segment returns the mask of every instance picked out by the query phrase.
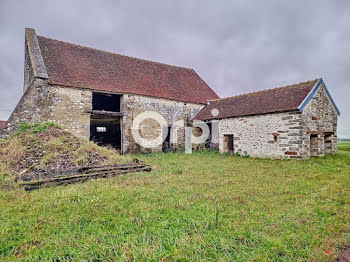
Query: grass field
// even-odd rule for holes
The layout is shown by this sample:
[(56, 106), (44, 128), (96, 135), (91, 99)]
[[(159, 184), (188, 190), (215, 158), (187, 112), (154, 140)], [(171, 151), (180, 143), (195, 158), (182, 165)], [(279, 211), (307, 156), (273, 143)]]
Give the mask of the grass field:
[(339, 155), (301, 161), (259, 160), (219, 154), (215, 152), (197, 152), (191, 155), (176, 153), (142, 155), (136, 156), (154, 166), (154, 172), (123, 175), (111, 179), (90, 181), (86, 183), (39, 190), (30, 193), (17, 189), (10, 191), (0, 191), (0, 261), (24, 260), (75, 261), (88, 260), (95, 261), (144, 260), (183, 261), (196, 260), (231, 261), (333, 261), (344, 245), (350, 242), (350, 143), (339, 143)]

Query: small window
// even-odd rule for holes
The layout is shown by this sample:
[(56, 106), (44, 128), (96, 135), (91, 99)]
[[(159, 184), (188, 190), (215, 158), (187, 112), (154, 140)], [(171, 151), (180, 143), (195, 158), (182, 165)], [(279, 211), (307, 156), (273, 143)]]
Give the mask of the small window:
[(107, 132), (106, 127), (96, 127), (96, 131), (100, 133), (106, 132), (106, 130)]
[(274, 142), (277, 142), (277, 135), (273, 135)]

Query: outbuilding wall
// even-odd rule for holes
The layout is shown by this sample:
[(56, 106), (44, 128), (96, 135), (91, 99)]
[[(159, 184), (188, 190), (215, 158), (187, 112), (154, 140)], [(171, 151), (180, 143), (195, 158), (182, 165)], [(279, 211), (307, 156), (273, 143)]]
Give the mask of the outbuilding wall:
[[(317, 91), (303, 109), (301, 114), (302, 120), (302, 134), (304, 143), (303, 144), (303, 156), (322, 156), (326, 153), (330, 153), (333, 154), (337, 152), (337, 113), (329, 97), (326, 92), (325, 88), (321, 85)], [(310, 138), (314, 140), (314, 143), (310, 143)]]
[(328, 153), (333, 154), (337, 152), (337, 112), (324, 87), (321, 85), (313, 96), (301, 111), (275, 113), (259, 115), (229, 118), (219, 120), (219, 149), (221, 153), (227, 151), (226, 140), (225, 135), (233, 135), (234, 153), (262, 158), (307, 158), (313, 156), (322, 156)]
[(284, 112), (278, 113), (230, 118), (219, 120), (219, 148), (220, 152), (225, 152), (225, 144), (224, 146), (225, 135), (233, 135), (234, 153), (237, 153), (241, 155), (248, 155), (252, 157), (265, 158), (296, 158), (301, 157), (302, 151), (301, 118), (301, 114), (298, 112)]

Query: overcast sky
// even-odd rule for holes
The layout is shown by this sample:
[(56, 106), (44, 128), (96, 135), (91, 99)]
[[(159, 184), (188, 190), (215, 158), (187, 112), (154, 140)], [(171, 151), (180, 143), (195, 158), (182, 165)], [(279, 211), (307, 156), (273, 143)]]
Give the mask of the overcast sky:
[(127, 55), (192, 68), (222, 97), (286, 85), (322, 77), (342, 114), (339, 120), (338, 133), (340, 137), (350, 137), (350, 1), (322, 1), (285, 1), (281, 0), (233, 1), (174, 0), (106, 1), (29, 1), (0, 0), (0, 120), (6, 120), (9, 116), (21, 97), (23, 88), (24, 36), (25, 27), (33, 27), (39, 35)]

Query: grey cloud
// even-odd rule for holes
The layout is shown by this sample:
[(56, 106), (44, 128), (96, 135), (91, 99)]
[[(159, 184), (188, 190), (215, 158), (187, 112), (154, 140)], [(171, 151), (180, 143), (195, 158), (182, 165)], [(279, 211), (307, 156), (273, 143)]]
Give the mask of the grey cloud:
[(348, 100), (350, 93), (348, 86), (350, 65), (349, 55), (350, 51), (350, 1), (281, 1), (277, 0), (261, 1), (231, 1), (227, 0), (215, 1), (204, 0), (198, 1), (185, 0), (171, 1), (158, 0), (138, 1), (9, 1), (2, 0), (0, 6), (0, 118), (7, 118), (11, 112), (2, 110), (12, 110), (20, 98), (22, 90), (23, 78), (24, 27), (34, 27), (38, 34), (57, 39), (132, 56), (193, 68), (221, 96), (227, 96), (289, 84), (319, 77), (323, 77), (342, 113), (339, 125), (339, 135), (350, 137), (350, 104)]

